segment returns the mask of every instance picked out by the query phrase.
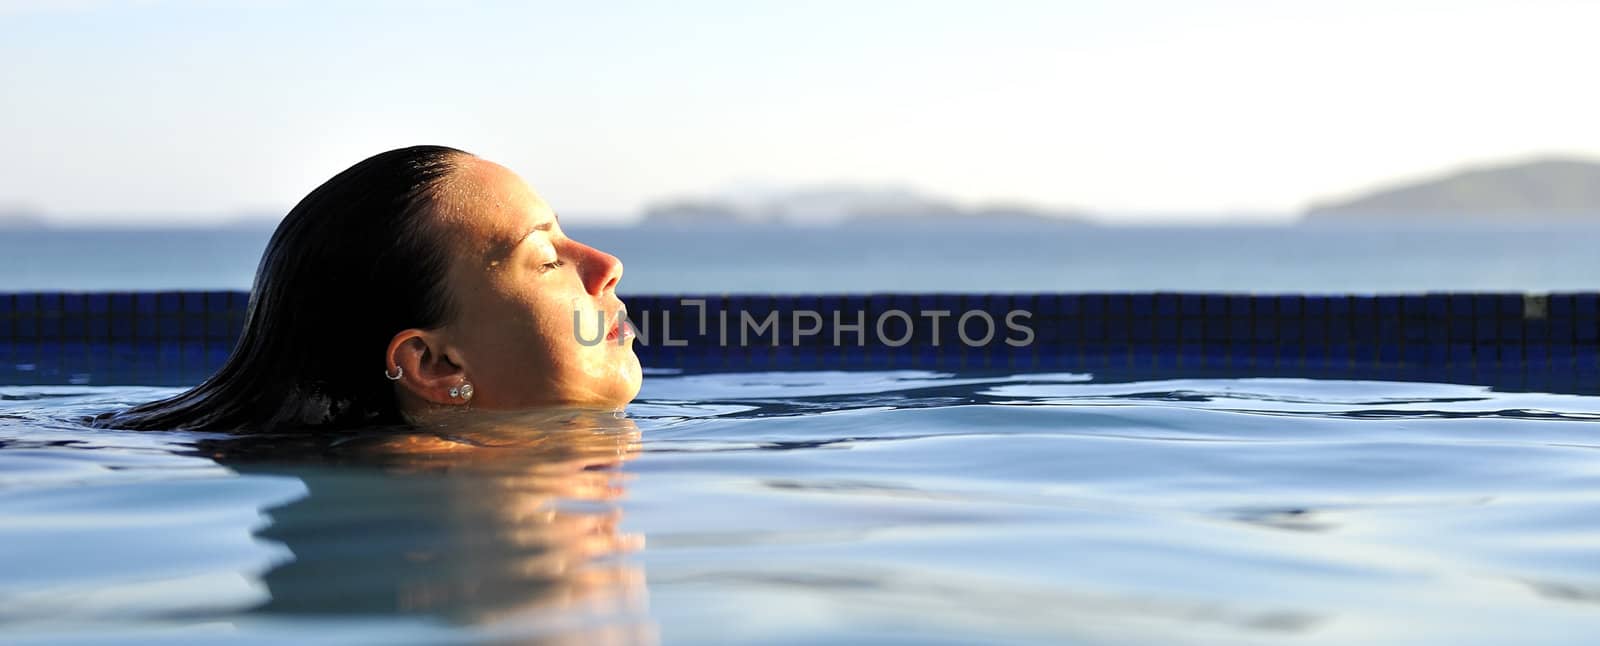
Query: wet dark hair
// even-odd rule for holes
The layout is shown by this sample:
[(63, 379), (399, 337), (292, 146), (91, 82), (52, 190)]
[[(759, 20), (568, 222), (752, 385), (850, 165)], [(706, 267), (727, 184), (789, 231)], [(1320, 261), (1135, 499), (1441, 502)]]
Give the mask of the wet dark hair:
[(438, 216), (446, 184), (467, 153), (443, 146), (416, 146), (383, 152), (349, 167), (313, 190), (286, 215), (273, 234), (258, 267), (241, 337), (223, 367), (203, 383), (177, 396), (98, 417), (95, 425), (119, 428), (259, 432), (348, 428), (403, 423), (392, 383), (384, 378), (385, 351), (394, 334), (407, 328), (437, 328), (454, 314), (444, 283), (450, 246)]

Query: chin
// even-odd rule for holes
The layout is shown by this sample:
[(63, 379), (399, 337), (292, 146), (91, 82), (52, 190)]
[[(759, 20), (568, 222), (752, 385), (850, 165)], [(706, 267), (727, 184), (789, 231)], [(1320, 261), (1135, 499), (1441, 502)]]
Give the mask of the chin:
[(625, 405), (633, 400), (638, 394), (642, 386), (642, 367), (635, 356), (630, 362), (621, 369), (621, 373), (625, 381), (621, 390), (622, 398), (619, 404)]

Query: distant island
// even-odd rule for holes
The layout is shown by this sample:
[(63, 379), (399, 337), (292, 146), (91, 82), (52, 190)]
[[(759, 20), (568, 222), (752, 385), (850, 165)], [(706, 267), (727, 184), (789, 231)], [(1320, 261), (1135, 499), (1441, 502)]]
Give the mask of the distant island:
[(20, 207), (8, 207), (0, 206), (0, 230), (16, 230), (45, 228), (48, 224), (38, 212), (31, 209)]
[(652, 203), (644, 209), (639, 225), (674, 227), (715, 225), (724, 226), (922, 226), (943, 221), (981, 222), (985, 226), (1052, 224), (1087, 224), (1080, 212), (1047, 209), (1024, 204), (996, 204), (968, 207), (901, 187), (819, 186), (777, 191), (760, 191), (711, 197), (681, 198)]
[(1308, 219), (1320, 221), (1391, 217), (1544, 218), (1600, 217), (1600, 162), (1582, 159), (1554, 157), (1470, 168), (1415, 182), (1391, 186), (1350, 198), (1313, 204), (1306, 212)]

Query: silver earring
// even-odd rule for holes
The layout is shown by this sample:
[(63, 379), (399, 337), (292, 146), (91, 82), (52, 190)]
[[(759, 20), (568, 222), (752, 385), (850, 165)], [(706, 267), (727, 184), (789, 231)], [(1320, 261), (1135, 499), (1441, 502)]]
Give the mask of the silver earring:
[(403, 367), (396, 365), (395, 368), (395, 374), (390, 375), (387, 369), (384, 372), (385, 377), (389, 380), (394, 381), (398, 381), (403, 375)]
[(464, 382), (458, 386), (452, 387), (449, 391), (449, 396), (454, 399), (461, 399), (468, 402), (473, 396), (474, 390), (473, 386), (469, 383)]

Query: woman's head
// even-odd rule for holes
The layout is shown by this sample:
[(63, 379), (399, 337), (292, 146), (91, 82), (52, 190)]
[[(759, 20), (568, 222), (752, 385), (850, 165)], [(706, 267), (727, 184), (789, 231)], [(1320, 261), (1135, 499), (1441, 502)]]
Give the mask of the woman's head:
[(500, 165), (467, 155), (457, 160), (454, 173), (435, 200), (437, 237), (448, 245), (448, 261), (440, 279), (450, 306), (441, 321), (405, 328), (391, 337), (386, 356), (401, 393), (401, 403), (407, 410), (426, 410), (429, 404), (449, 406), (465, 398), (450, 393), (468, 383), (473, 405), (503, 410), (554, 404), (569, 404), (617, 407), (632, 399), (640, 385), (640, 366), (631, 348), (632, 332), (614, 290), (623, 272), (618, 259), (565, 236), (555, 212), (518, 176)]
[(552, 211), (520, 178), (502, 167), (450, 147), (418, 146), (381, 153), (346, 169), (308, 194), (278, 225), (259, 266), (242, 337), (224, 367), (200, 386), (174, 398), (137, 407), (101, 421), (123, 427), (264, 430), (285, 427), (348, 427), (396, 422), (444, 408), (476, 407), (508, 409), (550, 404), (619, 408), (636, 394), (641, 374), (627, 334), (592, 344), (622, 318), (614, 290), (622, 265), (614, 258), (565, 237)]

